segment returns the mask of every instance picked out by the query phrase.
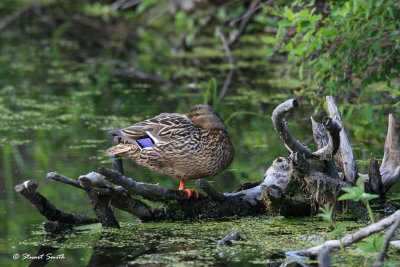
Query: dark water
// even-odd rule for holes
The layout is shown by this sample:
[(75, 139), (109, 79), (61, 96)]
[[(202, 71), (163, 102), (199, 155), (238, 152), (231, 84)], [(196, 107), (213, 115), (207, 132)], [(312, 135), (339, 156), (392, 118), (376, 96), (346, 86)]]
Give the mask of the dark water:
[[(222, 221), (168, 222), (138, 224), (131, 215), (116, 210), (117, 219), (123, 222), (121, 230), (101, 230), (99, 225), (78, 227), (76, 231), (59, 236), (46, 236), (41, 228), (44, 220), (28, 202), (14, 192), (14, 186), (28, 179), (36, 179), (39, 183), (38, 191), (59, 207), (71, 212), (94, 214), (83, 191), (44, 179), (47, 172), (55, 171), (72, 178), (95, 170), (100, 166), (110, 166), (110, 162), (104, 152), (112, 142), (106, 130), (129, 125), (162, 112), (184, 112), (194, 104), (211, 102), (206, 93), (210, 78), (215, 76), (220, 90), (232, 66), (228, 64), (220, 44), (205, 39), (190, 52), (174, 54), (172, 63), (164, 62), (171, 74), (157, 79), (133, 78), (129, 75), (129, 65), (123, 65), (109, 57), (97, 58), (83, 62), (56, 54), (49, 43), (33, 43), (29, 48), (21, 42), (1, 48), (1, 61), (3, 68), (0, 75), (0, 178), (0, 266), (27, 266), (38, 250), (61, 258), (51, 260), (47, 266), (82, 266), (90, 263), (96, 266), (101, 262), (109, 266), (125, 263), (135, 266), (208, 266), (254, 266), (296, 260), (285, 257), (284, 252), (320, 243), (329, 231), (328, 225), (315, 218), (296, 220), (280, 218), (239, 218)], [(321, 119), (323, 112), (322, 106), (296, 91), (302, 84), (294, 75), (267, 60), (273, 48), (249, 38), (243, 38), (243, 43), (234, 53), (243, 76), (234, 75), (228, 90), (218, 104), (218, 111), (226, 121), (236, 149), (235, 161), (223, 174), (211, 179), (213, 186), (222, 191), (235, 190), (244, 181), (259, 181), (274, 158), (288, 154), (273, 129), (270, 118), (273, 108), (287, 98), (298, 97), (303, 104), (300, 111), (289, 125), (298, 139), (314, 147), (311, 135), (309, 116), (314, 115)], [(157, 183), (172, 188), (179, 186), (176, 180), (153, 173), (132, 163), (126, 163), (127, 175), (141, 181)], [(374, 140), (359, 143), (356, 149), (361, 165), (372, 151), (382, 158), (383, 133)], [(216, 248), (217, 241), (232, 231), (241, 231), (246, 237), (234, 246), (221, 249)], [(345, 220), (349, 230), (362, 225)], [(14, 36), (4, 35), (1, 40), (8, 43)], [(16, 253), (22, 258), (13, 260)], [(357, 141), (351, 131), (352, 140)]]

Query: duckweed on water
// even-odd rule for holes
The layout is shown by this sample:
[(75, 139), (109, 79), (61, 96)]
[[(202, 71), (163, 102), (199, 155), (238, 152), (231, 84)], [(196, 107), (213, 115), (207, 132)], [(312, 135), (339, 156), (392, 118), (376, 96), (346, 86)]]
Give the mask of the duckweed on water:
[[(35, 246), (45, 245), (68, 249), (75, 249), (99, 247), (120, 248), (129, 248), (125, 256), (130, 264), (162, 264), (168, 266), (175, 266), (179, 264), (202, 266), (211, 265), (223, 262), (248, 262), (252, 264), (266, 264), (275, 262), (292, 261), (287, 259), (285, 253), (289, 251), (305, 248), (319, 244), (325, 240), (329, 231), (329, 225), (315, 218), (301, 219), (258, 217), (256, 218), (244, 218), (221, 221), (198, 220), (192, 221), (153, 223), (122, 223), (122, 228), (102, 230), (99, 224), (94, 225), (77, 227), (75, 232), (63, 234), (61, 239), (56, 239), (45, 237), (43, 231), (33, 231), (30, 237), (20, 243), (24, 245)], [(216, 247), (217, 242), (231, 232), (240, 232), (244, 238), (239, 241), (235, 242), (233, 246), (224, 246), (218, 249)], [(365, 225), (347, 220), (340, 223), (345, 225), (349, 232)], [(355, 250), (354, 255), (360, 255)]]

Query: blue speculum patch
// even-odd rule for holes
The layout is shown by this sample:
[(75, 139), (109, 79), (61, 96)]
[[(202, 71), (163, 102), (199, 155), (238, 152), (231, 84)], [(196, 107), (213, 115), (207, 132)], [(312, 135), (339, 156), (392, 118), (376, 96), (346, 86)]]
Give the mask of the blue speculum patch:
[(141, 148), (153, 147), (154, 145), (154, 141), (149, 137), (144, 137), (146, 138), (136, 139), (136, 141)]

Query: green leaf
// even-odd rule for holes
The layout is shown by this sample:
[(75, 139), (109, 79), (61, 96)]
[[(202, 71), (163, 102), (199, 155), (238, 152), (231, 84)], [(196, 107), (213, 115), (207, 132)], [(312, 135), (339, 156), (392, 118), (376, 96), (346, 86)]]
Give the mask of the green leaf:
[(346, 192), (346, 193), (342, 195), (338, 198), (339, 201), (348, 200), (360, 201), (363, 193), (359, 187), (347, 187), (349, 188), (345, 188), (342, 190)]
[(347, 230), (347, 228), (346, 227), (342, 225), (339, 225), (330, 233), (331, 237), (336, 239), (342, 237)]
[(379, 252), (381, 249), (383, 243), (384, 237), (383, 233), (381, 233), (374, 235), (370, 236), (360, 243), (359, 247), (362, 251), (367, 252)]
[(378, 198), (379, 196), (375, 194), (365, 193), (366, 192), (362, 193), (361, 198), (361, 200), (365, 202), (369, 202), (370, 200)]
[(316, 215), (322, 218), (324, 220), (332, 223), (333, 221), (333, 207), (328, 203), (323, 206), (325, 207), (320, 207), (319, 209), (320, 211), (321, 212)]

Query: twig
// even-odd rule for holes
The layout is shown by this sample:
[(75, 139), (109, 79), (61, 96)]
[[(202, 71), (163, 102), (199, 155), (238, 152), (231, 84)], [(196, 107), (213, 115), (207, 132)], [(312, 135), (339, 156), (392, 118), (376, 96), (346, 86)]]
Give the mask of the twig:
[(307, 158), (313, 157), (312, 152), (304, 145), (294, 139), (289, 130), (287, 126), (287, 119), (293, 114), (295, 109), (299, 107), (299, 102), (295, 99), (289, 99), (277, 106), (274, 110), (271, 118), (275, 129), (279, 136), (282, 141), (290, 152), (299, 152)]
[(15, 190), (33, 204), (40, 213), (50, 221), (57, 221), (61, 223), (73, 224), (76, 225), (97, 223), (98, 221), (97, 219), (81, 215), (70, 213), (65, 212), (55, 207), (52, 203), (39, 193), (36, 190), (38, 186), (38, 182), (33, 180), (28, 180), (21, 184), (15, 186)]
[(78, 188), (83, 189), (81, 185), (80, 185), (78, 180), (72, 179), (68, 177), (61, 175), (56, 172), (49, 172), (51, 173), (47, 173), (46, 178), (47, 179), (53, 180), (67, 184)]
[(235, 72), (235, 69), (231, 69), (225, 79), (221, 90), (220, 91), (218, 98), (219, 102), (221, 102), (223, 98), (226, 94), (228, 90), (232, 80), (233, 76)]
[(244, 32), (252, 17), (258, 10), (262, 8), (262, 5), (260, 4), (261, 0), (253, 0), (250, 4), (249, 8), (248, 9), (243, 16), (230, 22), (228, 25), (233, 26), (236, 22), (241, 21), (239, 28), (232, 33), (228, 45), (230, 47), (234, 46), (237, 42)]
[(12, 14), (6, 17), (2, 20), (0, 22), (0, 31), (1, 31), (5, 28), (11, 23), (15, 20), (22, 16), (25, 13), (32, 8), (33, 5), (29, 4), (22, 7), (16, 11)]
[(102, 184), (98, 182), (105, 179), (98, 174), (93, 172), (79, 177), (79, 181), (81, 185), (85, 190), (93, 206), (95, 212), (101, 223), (104, 228), (120, 228), (119, 224), (115, 217), (109, 204), (111, 200), (109, 195), (102, 195), (97, 192), (94, 187)]
[(228, 61), (232, 66), (233, 67), (227, 75), (222, 88), (220, 92), (218, 97), (220, 102), (222, 99), (226, 94), (229, 88), (229, 86), (233, 77), (234, 73), (238, 73), (237, 74), (244, 85), (249, 88), (253, 88), (253, 87), (246, 79), (240, 69), (236, 67), (236, 60), (233, 55), (228, 42), (225, 36), (219, 27), (218, 28), (217, 26), (216, 31), (220, 38), (227, 57)]
[(221, 200), (225, 198), (225, 195), (222, 193), (218, 191), (210, 185), (207, 181), (203, 179), (200, 179), (196, 181), (196, 184), (212, 198), (217, 200)]
[(383, 265), (384, 258), (387, 252), (391, 240), (394, 235), (395, 231), (399, 228), (400, 224), (400, 216), (398, 216), (395, 220), (395, 221), (389, 229), (386, 234), (385, 237), (382, 247), (382, 248), (378, 256), (375, 261), (373, 266), (375, 267), (379, 267)]
[(341, 244), (345, 247), (350, 245), (363, 239), (373, 234), (381, 231), (387, 228), (400, 218), (400, 210), (397, 210), (396, 212), (389, 216), (377, 222), (350, 234), (348, 234), (340, 240), (331, 240), (327, 241), (321, 245), (313, 247), (303, 250), (292, 252), (300, 256), (314, 256), (318, 255), (321, 250), (327, 247), (331, 249), (339, 249)]
[(229, 62), (230, 64), (235, 65), (236, 61), (232, 54), (232, 53), (227, 40), (224, 34), (218, 26), (216, 29), (216, 31), (220, 38), (224, 48), (226, 54)]
[(124, 10), (142, 3), (144, 1), (142, 0), (118, 0), (111, 4), (111, 8), (115, 10)]
[[(79, 181), (70, 178), (59, 174), (55, 172), (51, 172), (46, 175), (46, 178), (67, 184), (85, 190), (85, 188), (79, 183), (87, 184), (88, 187), (93, 187), (94, 193), (101, 195), (107, 195), (111, 197), (110, 204), (117, 208), (132, 214), (136, 216), (140, 217), (145, 220), (150, 217), (153, 217), (153, 219), (160, 219), (164, 216), (162, 212), (158, 212), (147, 205), (141, 201), (136, 199), (132, 199), (124, 188), (120, 186), (112, 187), (105, 185), (100, 177), (96, 178), (96, 182), (92, 179), (88, 179), (86, 176)], [(97, 186), (103, 186), (100, 188)]]

